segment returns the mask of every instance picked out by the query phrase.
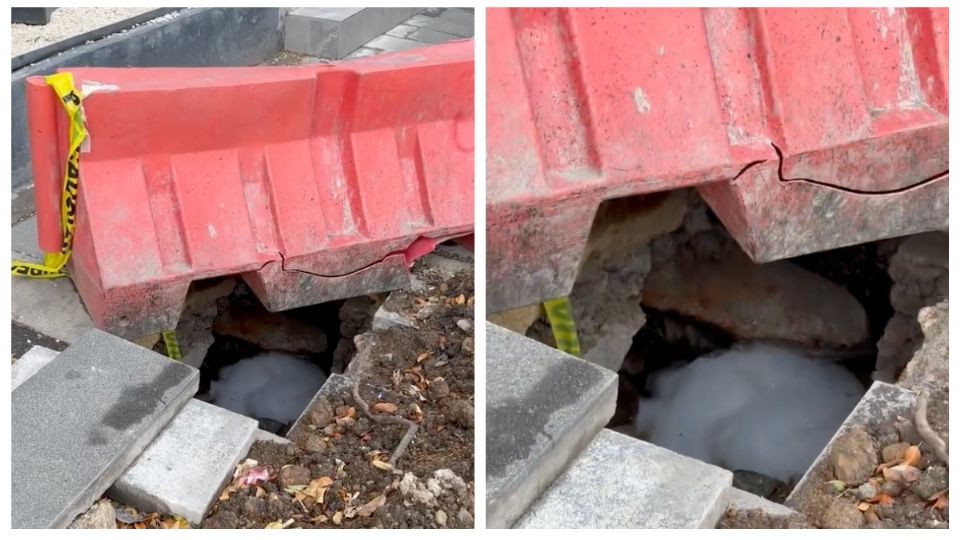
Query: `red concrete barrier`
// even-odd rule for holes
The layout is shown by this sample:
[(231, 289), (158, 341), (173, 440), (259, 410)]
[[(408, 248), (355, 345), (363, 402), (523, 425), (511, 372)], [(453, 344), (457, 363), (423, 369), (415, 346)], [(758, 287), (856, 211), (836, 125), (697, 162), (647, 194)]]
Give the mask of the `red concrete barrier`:
[[(190, 281), (240, 273), (268, 309), (275, 311), (402, 287), (409, 283), (409, 265), (441, 241), (473, 232), (473, 42), (463, 41), (336, 64), (289, 67), (219, 68), (71, 68), (82, 93), (90, 146), (80, 159), (79, 211), (70, 273), (96, 326), (124, 336), (139, 336), (175, 327)], [(57, 251), (60, 240), (58, 209), (66, 122), (52, 93), (38, 77), (27, 80), (40, 244), (45, 251)]]
[(745, 251), (756, 261), (766, 261), (947, 226), (947, 11), (943, 9), (597, 9), (492, 9), (487, 12), (487, 80), (488, 308), (494, 312), (568, 294), (598, 203), (609, 198), (695, 186)]

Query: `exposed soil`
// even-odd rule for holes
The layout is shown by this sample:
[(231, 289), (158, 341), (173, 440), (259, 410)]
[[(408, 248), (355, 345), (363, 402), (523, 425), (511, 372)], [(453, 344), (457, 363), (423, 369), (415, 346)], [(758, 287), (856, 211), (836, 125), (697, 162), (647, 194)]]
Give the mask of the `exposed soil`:
[(373, 422), (346, 389), (326, 400), (318, 400), (308, 412), (309, 425), (295, 427), (289, 435), (295, 445), (257, 442), (247, 457), (268, 470), (268, 478), (231, 493), (229, 487), (204, 520), (203, 528), (265, 528), (271, 523), (289, 528), (465, 528), (473, 526), (473, 438), (474, 383), (473, 358), (473, 274), (464, 272), (449, 280), (427, 278), (420, 294), (403, 290), (392, 294), (389, 301), (396, 310), (416, 317), (418, 328), (398, 328), (368, 332), (356, 338), (368, 341), (346, 371), (347, 376), (360, 381), (359, 394), (376, 412), (401, 416), (419, 424), (415, 437), (392, 470), (385, 464), (405, 433), (406, 426)]
[(738, 509), (728, 509), (717, 525), (717, 529), (805, 529), (814, 528), (805, 517), (799, 514), (794, 514), (785, 516), (779, 515), (772, 515), (757, 509), (744, 510)]
[[(835, 478), (829, 468), (819, 470), (816, 483), (818, 487), (804, 502), (807, 515), (816, 523), (825, 525), (827, 510), (836, 499), (843, 499), (853, 505), (860, 504), (864, 519), (862, 526), (868, 528), (947, 528), (949, 523), (946, 489), (948, 489), (947, 467), (921, 439), (917, 433), (911, 414), (910, 418), (899, 418), (892, 424), (864, 426), (870, 435), (877, 454), (877, 463), (884, 463), (883, 449), (893, 444), (901, 442), (911, 445), (917, 445), (921, 453), (919, 461), (914, 464), (919, 471), (919, 477), (915, 479), (908, 478), (897, 481), (886, 478), (882, 472), (875, 472), (867, 483), (873, 485), (878, 497), (866, 498), (858, 486), (848, 486), (839, 492), (828, 483)], [(946, 441), (948, 437), (948, 390), (944, 390), (932, 393), (929, 401), (927, 418), (931, 428)]]

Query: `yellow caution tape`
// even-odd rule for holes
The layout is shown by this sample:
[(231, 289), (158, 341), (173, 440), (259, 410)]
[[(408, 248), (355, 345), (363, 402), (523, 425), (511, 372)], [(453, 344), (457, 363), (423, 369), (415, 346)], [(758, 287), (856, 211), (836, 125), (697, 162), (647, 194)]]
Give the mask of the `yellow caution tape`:
[(45, 254), (42, 264), (19, 261), (12, 261), (12, 272), (13, 276), (47, 279), (63, 277), (67, 275), (64, 269), (71, 255), (76, 220), (79, 173), (79, 160), (80, 148), (87, 135), (81, 106), (82, 98), (81, 94), (75, 87), (71, 73), (58, 73), (46, 77), (45, 82), (53, 89), (67, 113), (69, 120), (69, 145), (67, 163), (65, 168), (60, 216), (62, 240), (59, 252)]
[(552, 329), (554, 338), (558, 349), (574, 356), (580, 357), (581, 352), (576, 329), (569, 301), (567, 297), (564, 297), (546, 301), (543, 304), (547, 317)]
[[(79, 181), (79, 162), (81, 146), (87, 136), (82, 108), (82, 94), (75, 86), (72, 74), (63, 72), (45, 77), (45, 82), (53, 89), (67, 113), (69, 121), (69, 141), (68, 154), (64, 177), (60, 213), (60, 220), (62, 239), (60, 250), (55, 253), (45, 253), (42, 264), (20, 261), (12, 261), (12, 275), (30, 278), (49, 279), (64, 277), (68, 275), (64, 268), (71, 257), (76, 221)], [(174, 331), (163, 332), (162, 335), (168, 356), (175, 360), (181, 360), (181, 354)]]
[(178, 361), (182, 360), (181, 352), (177, 340), (176, 335), (174, 331), (167, 331), (161, 333), (167, 355), (171, 359)]

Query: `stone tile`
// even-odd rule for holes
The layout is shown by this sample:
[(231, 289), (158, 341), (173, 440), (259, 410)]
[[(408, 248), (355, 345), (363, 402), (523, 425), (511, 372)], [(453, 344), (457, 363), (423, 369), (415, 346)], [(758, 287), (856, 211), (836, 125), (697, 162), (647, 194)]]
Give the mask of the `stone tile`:
[(474, 33), (474, 21), (469, 21), (459, 22), (445, 19), (441, 17), (432, 22), (422, 27), (422, 28), (463, 38), (473, 37)]
[(298, 8), (291, 11), (284, 22), (284, 45), (287, 50), (333, 60), (344, 58), (364, 44), (394, 27), (416, 11), (411, 8)]
[(383, 52), (383, 51), (376, 49), (364, 46), (354, 51), (345, 57), (345, 59), (353, 59), (374, 56)]
[(257, 421), (196, 399), (192, 399), (187, 404), (114, 484), (107, 493), (110, 498), (134, 507), (141, 511), (178, 515), (198, 526), (209, 508), (219, 495), (223, 486), (235, 469), (235, 465), (245, 457), (254, 439)]
[(739, 510), (758, 510), (763, 512), (768, 515), (785, 517), (793, 515), (798, 513), (792, 509), (759, 496), (737, 488), (730, 488), (727, 497), (727, 507)]
[(401, 38), (405, 38), (410, 34), (418, 29), (418, 27), (410, 25), (404, 24), (400, 24), (386, 32), (386, 34), (394, 37)]
[(56, 359), (19, 386), (12, 394), (12, 511), (14, 528), (62, 528), (91, 506), (140, 454), (198, 390), (199, 371), (101, 331), (94, 330), (85, 334)]
[(434, 30), (430, 27), (418, 29), (410, 34), (407, 39), (413, 40), (427, 44), (441, 44), (460, 39), (464, 39), (462, 37)]
[(731, 472), (681, 455), (649, 443), (604, 428), (516, 524), (517, 528), (713, 528), (727, 507), (727, 490), (732, 487), (733, 476)]
[(15, 389), (58, 356), (60, 352), (41, 346), (34, 346), (25, 354), (13, 363), (12, 371), (11, 391)]
[[(70, 344), (83, 333), (93, 328), (93, 324), (83, 305), (70, 278), (43, 279), (13, 278), (11, 282), (12, 308), (12, 319), (41, 333)], [(40, 262), (42, 257), (37, 243), (36, 216), (27, 219), (13, 226), (11, 235), (12, 258), (32, 262)]]
[(365, 47), (377, 49), (387, 52), (396, 52), (424, 47), (425, 43), (398, 38), (388, 35), (382, 35), (366, 43)]
[(509, 527), (595, 436), (614, 414), (618, 378), (615, 373), (571, 356), (495, 325), (487, 324), (487, 470), (487, 526), (491, 528)]

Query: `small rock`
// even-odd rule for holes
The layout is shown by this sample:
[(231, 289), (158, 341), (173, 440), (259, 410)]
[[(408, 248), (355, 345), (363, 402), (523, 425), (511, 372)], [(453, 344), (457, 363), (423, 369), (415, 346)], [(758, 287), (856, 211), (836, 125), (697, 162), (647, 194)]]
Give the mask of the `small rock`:
[(643, 284), (643, 304), (659, 310), (675, 312), (719, 327), (741, 340), (776, 340), (814, 347), (854, 347), (865, 343), (870, 336), (866, 312), (857, 299), (842, 286), (788, 261), (777, 261), (764, 264), (753, 263), (736, 245), (725, 248), (717, 261), (702, 256), (678, 256), (668, 264), (654, 267)]
[(948, 476), (947, 469), (942, 466), (936, 465), (930, 467), (921, 473), (919, 480), (910, 486), (911, 491), (922, 499), (926, 500), (930, 499), (933, 495), (947, 488), (948, 482)]
[(334, 411), (332, 406), (326, 398), (319, 398), (313, 405), (309, 417), (309, 423), (320, 428), (325, 427), (333, 421), (334, 415)]
[(461, 319), (456, 322), (457, 327), (464, 331), (464, 332), (468, 333), (472, 332), (473, 328), (473, 324), (469, 320), (465, 319)]
[(903, 491), (904, 487), (903, 485), (896, 482), (886, 482), (880, 486), (880, 492), (892, 497), (896, 497)]
[(879, 429), (879, 431), (876, 435), (876, 441), (879, 446), (884, 447), (899, 442), (900, 437), (894, 426), (890, 425), (886, 425)]
[(914, 445), (920, 443), (921, 439), (915, 427), (913, 422), (909, 419), (902, 417), (898, 417), (894, 422), (895, 428), (899, 435), (901, 441)]
[(427, 391), (428, 397), (433, 400), (444, 398), (450, 394), (449, 386), (444, 379), (439, 377), (431, 381)]
[(411, 502), (427, 506), (434, 506), (436, 503), (436, 498), (434, 494), (427, 489), (422, 483), (417, 481), (417, 477), (412, 473), (406, 473), (398, 485), (400, 491), (406, 504), (407, 502)]
[(875, 498), (877, 495), (877, 488), (871, 484), (872, 483), (867, 482), (858, 487), (858, 496), (860, 500), (867, 500)]
[(877, 454), (873, 440), (865, 430), (858, 428), (838, 437), (832, 446), (830, 455), (835, 477), (848, 485), (860, 485), (868, 480), (878, 464)]
[(438, 306), (434, 304), (428, 304), (416, 312), (416, 318), (422, 320), (428, 319), (436, 313), (438, 309)]
[(863, 514), (858, 510), (855, 504), (848, 500), (842, 498), (833, 501), (823, 516), (823, 528), (836, 529), (853, 529), (861, 527), (864, 522)]
[(322, 452), (326, 450), (327, 446), (323, 436), (316, 433), (312, 433), (307, 436), (303, 442), (303, 446), (306, 451), (313, 453)]
[(474, 425), (474, 407), (467, 401), (460, 399), (448, 399), (445, 403), (447, 411), (447, 417), (455, 423), (466, 428), (472, 428)]
[(442, 527), (445, 527), (447, 523), (447, 517), (446, 513), (442, 510), (437, 510), (435, 519), (437, 524)]
[(70, 529), (116, 529), (116, 512), (111, 503), (108, 499), (101, 499), (85, 512), (76, 518), (68, 527)]
[(239, 528), (239, 517), (235, 512), (228, 510), (220, 510), (217, 514), (204, 519), (203, 524), (203, 528), (208, 529), (235, 529)]
[(358, 436), (360, 436), (367, 432), (371, 429), (371, 425), (370, 421), (366, 418), (358, 418), (354, 423), (350, 424), (349, 428), (352, 433)]
[(468, 336), (463, 339), (461, 346), (464, 351), (472, 354), (474, 351), (474, 342), (473, 338)]
[(241, 515), (250, 520), (258, 521), (263, 519), (267, 513), (269, 509), (267, 502), (265, 500), (254, 497), (247, 497), (244, 501), (241, 511)]
[(308, 485), (311, 480), (310, 469), (298, 465), (284, 466), (280, 471), (278, 478), (281, 487), (286, 488), (293, 485)]
[(900, 460), (906, 451), (910, 446), (910, 444), (906, 442), (898, 442), (883, 447), (881, 454), (884, 463)]
[(237, 302), (232, 304), (218, 315), (213, 324), (213, 332), (218, 335), (232, 337), (256, 345), (266, 351), (283, 351), (293, 353), (318, 354), (323, 353), (327, 347), (326, 335), (317, 325), (289, 314), (280, 312), (272, 313), (255, 302), (245, 303)]
[(457, 518), (464, 528), (473, 528), (474, 519), (470, 512), (466, 508), (462, 508), (458, 511)]

